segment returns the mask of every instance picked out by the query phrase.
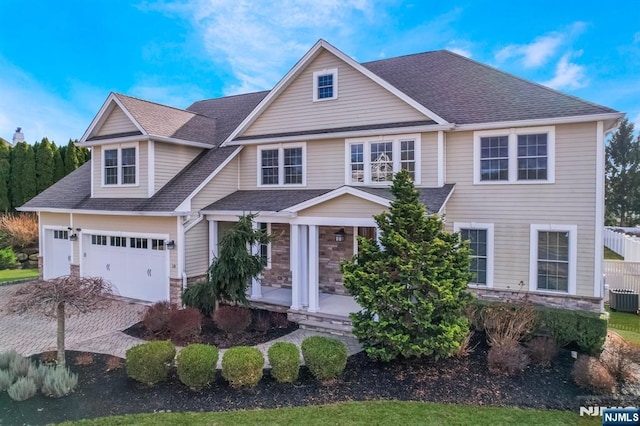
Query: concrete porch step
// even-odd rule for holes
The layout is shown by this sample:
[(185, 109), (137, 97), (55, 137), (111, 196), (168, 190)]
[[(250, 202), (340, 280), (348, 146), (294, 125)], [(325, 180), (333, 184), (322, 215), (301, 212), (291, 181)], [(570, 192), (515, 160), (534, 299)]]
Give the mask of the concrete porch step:
[(339, 324), (311, 319), (304, 319), (298, 321), (300, 328), (308, 330), (315, 331), (325, 332), (336, 335), (352, 337), (352, 325)]

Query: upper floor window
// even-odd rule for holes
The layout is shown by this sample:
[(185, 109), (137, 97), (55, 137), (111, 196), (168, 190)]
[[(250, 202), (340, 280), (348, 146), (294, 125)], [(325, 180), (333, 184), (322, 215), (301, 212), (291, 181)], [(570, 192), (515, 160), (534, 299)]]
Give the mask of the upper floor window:
[(474, 132), (474, 184), (499, 183), (553, 183), (555, 179), (555, 127), (537, 127), (535, 128), (526, 128), (480, 131)]
[(306, 183), (305, 168), (306, 162), (306, 148), (305, 144), (281, 144), (258, 147), (258, 186), (274, 186), (291, 185), (304, 186)]
[(313, 102), (317, 101), (335, 99), (338, 97), (338, 87), (337, 83), (338, 75), (337, 69), (330, 69), (328, 70), (318, 71), (313, 73)]
[(372, 140), (368, 138), (348, 139), (346, 156), (347, 160), (346, 184), (365, 184), (390, 183), (393, 179), (394, 174), (402, 170), (407, 170), (409, 174), (416, 184), (420, 184), (420, 168), (419, 159), (420, 135), (400, 135), (377, 138), (380, 140)]
[(103, 149), (103, 169), (104, 167), (103, 182), (104, 185), (137, 185), (137, 146), (125, 146), (115, 148), (107, 148)]

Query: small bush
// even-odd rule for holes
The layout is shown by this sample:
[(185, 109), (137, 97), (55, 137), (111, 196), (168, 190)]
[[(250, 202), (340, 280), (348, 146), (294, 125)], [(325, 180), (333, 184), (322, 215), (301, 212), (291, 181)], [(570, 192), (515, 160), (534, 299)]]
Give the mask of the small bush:
[(42, 386), (42, 393), (47, 396), (57, 398), (65, 396), (71, 393), (76, 388), (78, 381), (78, 375), (73, 373), (67, 368), (58, 366), (54, 368), (48, 368), (45, 374)]
[(14, 350), (10, 350), (12, 351), (4, 352), (0, 353), (0, 369), (9, 369), (11, 361), (12, 361), (17, 358), (20, 358), (21, 356), (19, 353)]
[(549, 336), (536, 336), (528, 342), (528, 352), (532, 362), (543, 367), (549, 367), (558, 353), (558, 347), (554, 339)]
[(535, 309), (532, 305), (520, 304), (507, 305), (505, 304), (493, 304), (485, 307), (481, 312), (480, 315), (489, 345), (510, 345), (514, 342), (520, 342), (534, 331), (536, 326), (537, 316)]
[(289, 326), (290, 324), (289, 320), (287, 319), (287, 315), (282, 313), (276, 312), (272, 312), (270, 313), (271, 319), (271, 323), (274, 328), (285, 328)]
[(489, 370), (494, 373), (501, 373), (510, 376), (516, 375), (521, 373), (525, 370), (529, 363), (529, 358), (526, 353), (525, 349), (516, 342), (493, 345), (489, 350), (487, 359)]
[(232, 387), (237, 388), (245, 386), (248, 387), (255, 387), (259, 382), (263, 376), (264, 358), (261, 352), (256, 348), (244, 346), (239, 346), (231, 348), (224, 352), (222, 362), (222, 375), (229, 383)]
[(202, 317), (200, 311), (194, 308), (186, 308), (184, 309), (175, 309), (170, 312), (168, 325), (171, 336), (178, 340), (185, 340), (199, 336), (201, 332), (201, 327)]
[(539, 308), (539, 315), (542, 328), (552, 335), (559, 346), (563, 347), (573, 343), (577, 345), (579, 349), (590, 354), (595, 355), (600, 353), (606, 337), (607, 331), (607, 321), (601, 315), (593, 313), (547, 308)]
[(268, 358), (271, 365), (271, 376), (281, 383), (288, 383), (296, 381), (299, 375), (300, 363), (300, 352), (298, 348), (295, 344), (288, 342), (279, 342), (272, 345), (268, 351)]
[(122, 364), (122, 360), (118, 357), (114, 356), (109, 356), (106, 361), (106, 371), (112, 371), (121, 368)]
[(265, 333), (271, 328), (271, 319), (270, 312), (262, 310), (258, 310), (254, 318), (253, 327), (256, 331), (260, 332)]
[(16, 255), (11, 247), (7, 247), (0, 250), (0, 270), (7, 269), (12, 269), (16, 267), (18, 262)]
[(171, 304), (167, 301), (160, 301), (162, 302), (157, 302), (147, 308), (144, 314), (142, 321), (147, 330), (154, 334), (158, 334), (168, 330), (169, 318), (172, 310), (177, 308), (176, 306)]
[(9, 387), (7, 391), (9, 395), (13, 400), (18, 401), (23, 401), (32, 397), (37, 393), (37, 389), (33, 379), (25, 377), (21, 377), (14, 383)]
[(200, 310), (203, 315), (208, 316), (214, 312), (216, 296), (212, 284), (205, 282), (192, 284), (187, 286), (182, 295), (182, 301), (185, 306)]
[(609, 340), (600, 356), (600, 361), (616, 380), (626, 382), (631, 382), (635, 378), (633, 368), (632, 353), (634, 349), (621, 338), (612, 334), (610, 334)]
[(21, 356), (20, 356), (13, 359), (10, 363), (9, 368), (12, 373), (16, 378), (28, 376), (27, 375), (32, 364), (30, 360)]
[(127, 350), (126, 355), (126, 371), (128, 376), (135, 380), (146, 384), (151, 385), (166, 379), (175, 356), (175, 346), (169, 341), (153, 341), (135, 346)]
[(33, 379), (34, 383), (35, 383), (37, 388), (40, 389), (43, 387), (44, 379), (49, 370), (53, 369), (53, 367), (47, 366), (42, 364), (37, 366), (34, 364), (32, 364), (26, 377)]
[(40, 362), (48, 364), (52, 363), (56, 363), (57, 361), (57, 351), (48, 351), (40, 354)]
[(581, 355), (574, 364), (571, 375), (575, 383), (579, 386), (590, 391), (607, 394), (612, 392), (615, 387), (615, 379), (602, 363), (594, 357)]
[(301, 347), (303, 356), (306, 364), (313, 375), (319, 380), (328, 380), (337, 378), (342, 374), (346, 366), (347, 356), (347, 351), (345, 345), (338, 340), (321, 336), (312, 336), (303, 340)]
[(76, 356), (75, 361), (76, 365), (84, 366), (89, 365), (91, 365), (94, 361), (94, 359), (93, 354), (89, 353), (81, 353)]
[(0, 230), (9, 237), (9, 243), (13, 246), (17, 246), (24, 247), (33, 244), (37, 242), (39, 232), (37, 215), (29, 213), (14, 215), (5, 215), (0, 217)]
[(14, 376), (8, 370), (0, 369), (0, 392), (4, 392), (5, 391), (13, 384), (14, 380)]
[(251, 316), (251, 311), (247, 308), (239, 306), (229, 306), (225, 305), (216, 309), (213, 315), (213, 319), (216, 326), (220, 329), (228, 333), (238, 333), (246, 330), (250, 324), (252, 319)]
[(193, 344), (187, 346), (178, 353), (177, 360), (177, 371), (180, 381), (187, 386), (194, 390), (200, 389), (210, 384), (215, 378), (219, 353), (215, 346), (203, 344)]

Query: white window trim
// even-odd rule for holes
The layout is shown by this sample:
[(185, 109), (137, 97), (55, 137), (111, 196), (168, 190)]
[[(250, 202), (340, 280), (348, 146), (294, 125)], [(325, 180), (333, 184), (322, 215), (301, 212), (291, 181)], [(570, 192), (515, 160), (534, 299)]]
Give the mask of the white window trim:
[[(139, 175), (140, 171), (140, 167), (139, 154), (140, 150), (138, 141), (131, 143), (112, 145), (103, 145), (101, 148), (101, 186), (106, 188), (123, 187), (136, 187), (140, 186), (140, 179)], [(122, 184), (122, 149), (126, 149), (129, 148), (135, 148), (135, 162), (136, 160), (135, 169), (136, 167), (135, 174), (136, 184)], [(105, 184), (105, 150), (117, 150), (117, 184)]]
[[(543, 127), (533, 127), (489, 130), (475, 131), (473, 135), (474, 141), (474, 168), (473, 181), (474, 185), (517, 184), (550, 184), (555, 183), (555, 126), (545, 126)], [(547, 133), (547, 179), (543, 180), (518, 180), (518, 162), (517, 149), (518, 143), (517, 139), (518, 135), (531, 134), (542, 134)], [(485, 181), (481, 180), (481, 137), (498, 137), (500, 136), (507, 136), (509, 141), (508, 150), (508, 180), (494, 181)]]
[(487, 236), (487, 258), (486, 285), (481, 284), (469, 283), (468, 286), (474, 288), (493, 288), (494, 284), (494, 223), (483, 223), (469, 222), (471, 223), (454, 222), (453, 226), (454, 232), (459, 232), (463, 229), (482, 230), (486, 230)]
[[(389, 186), (393, 182), (371, 182), (371, 168), (370, 163), (371, 143), (388, 142), (392, 142), (393, 164), (394, 175), (400, 171), (401, 164), (400, 159), (400, 141), (407, 140), (414, 140), (415, 174), (414, 185), (421, 185), (421, 134), (401, 134), (399, 135), (388, 135), (373, 137), (350, 138), (345, 140), (345, 185), (354, 186)], [(363, 144), (364, 170), (364, 182), (351, 182), (351, 144)]]
[[(272, 243), (270, 240), (267, 244), (267, 264), (264, 269), (270, 270), (272, 267)], [(271, 223), (269, 222), (264, 222), (262, 223), (266, 223), (266, 231), (268, 235), (271, 235)]]
[[(295, 143), (263, 145), (257, 147), (257, 187), (306, 187), (307, 156), (306, 153), (306, 142), (302, 142), (300, 143)], [(284, 150), (291, 148), (302, 148), (302, 184), (284, 184)], [(274, 150), (278, 149), (278, 184), (262, 184), (262, 162), (261, 158), (263, 150)]]
[[(325, 101), (334, 100), (338, 98), (338, 70), (339, 69), (335, 68), (318, 71), (313, 72), (313, 102), (320, 102)], [(329, 98), (318, 98), (318, 77), (332, 74), (333, 78), (333, 96)]]
[[(530, 224), (530, 265), (529, 290), (533, 292), (556, 294), (565, 294), (576, 295), (577, 261), (577, 225), (541, 224)], [(539, 289), (537, 285), (538, 255), (538, 231), (557, 232), (569, 232), (569, 243), (568, 287), (567, 291)]]

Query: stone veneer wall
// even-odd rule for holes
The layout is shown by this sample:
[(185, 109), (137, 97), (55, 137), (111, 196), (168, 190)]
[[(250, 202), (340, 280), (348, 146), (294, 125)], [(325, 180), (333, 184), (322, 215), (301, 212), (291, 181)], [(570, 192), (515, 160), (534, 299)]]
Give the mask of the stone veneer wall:
[(43, 260), (42, 256), (39, 256), (38, 259), (38, 269), (39, 273), (38, 278), (41, 280), (43, 280)]
[(271, 233), (273, 240), (271, 243), (271, 267), (263, 270), (262, 277), (262, 285), (271, 287), (288, 288), (292, 288), (292, 274), (290, 268), (290, 225), (286, 224), (271, 223)]
[[(342, 274), (340, 271), (340, 264), (344, 259), (352, 257), (354, 248), (353, 235), (353, 227), (341, 227), (319, 226), (319, 287), (321, 292), (344, 295), (348, 293), (342, 282)], [(336, 242), (334, 234), (341, 229), (345, 230), (345, 239), (341, 242)]]
[(71, 264), (70, 267), (70, 275), (74, 277), (80, 277), (80, 267), (79, 265)]
[(522, 301), (526, 295), (526, 300), (534, 304), (554, 308), (595, 312), (601, 312), (601, 299), (594, 297), (567, 295), (560, 295), (530, 292), (525, 292), (484, 288), (470, 288), (469, 290), (476, 295), (478, 299), (482, 300), (498, 302), (507, 302)]

